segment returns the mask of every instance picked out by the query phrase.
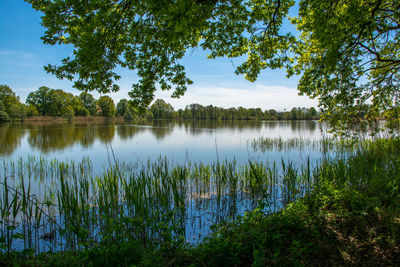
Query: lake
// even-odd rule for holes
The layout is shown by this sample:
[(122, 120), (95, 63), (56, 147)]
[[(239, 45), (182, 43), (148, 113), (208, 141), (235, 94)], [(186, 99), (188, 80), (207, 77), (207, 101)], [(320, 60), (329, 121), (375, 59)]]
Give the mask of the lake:
[[(129, 221), (129, 227), (135, 224), (134, 237), (149, 241), (159, 238), (159, 223), (172, 227), (174, 236), (183, 236), (189, 243), (199, 243), (207, 235), (212, 224), (231, 220), (256, 207), (263, 201), (266, 212), (275, 212), (310, 190), (313, 183), (311, 173), (315, 162), (334, 151), (320, 144), (327, 134), (317, 121), (170, 121), (162, 120), (143, 123), (71, 123), (32, 122), (0, 124), (0, 158), (4, 171), (0, 172), (3, 195), (8, 195), (9, 200), (30, 194), (28, 203), (20, 201), (18, 205), (31, 205), (31, 210), (36, 210), (41, 216), (20, 212), (6, 220), (23, 226), (16, 231), (24, 234), (25, 238), (15, 242), (12, 246), (17, 249), (29, 248), (31, 240), (37, 241), (36, 251), (79, 247), (78, 232), (55, 231), (77, 222), (87, 229), (91, 240), (99, 240), (102, 232), (111, 223), (104, 218), (137, 218), (141, 223), (137, 226), (138, 221)], [(54, 233), (55, 238), (47, 241), (40, 237), (47, 233)], [(4, 186), (7, 182), (13, 189), (6, 191)], [(6, 212), (4, 216), (11, 216), (12, 212)], [(37, 209), (38, 202), (43, 208)]]
[(297, 138), (305, 140), (321, 140), (324, 136), (317, 121), (156, 121), (138, 124), (134, 123), (117, 124), (113, 123), (64, 123), (36, 122), (0, 124), (0, 160), (16, 160), (30, 156), (40, 156), (46, 159), (73, 160), (79, 161), (86, 157), (91, 159), (94, 170), (98, 171), (109, 166), (109, 159), (113, 160), (112, 151), (118, 161), (129, 162), (153, 160), (163, 155), (177, 163), (187, 161), (208, 163), (219, 160), (234, 159), (239, 163), (246, 162), (251, 159), (257, 159), (275, 161), (284, 158), (298, 162), (307, 157), (316, 158), (320, 157), (320, 152), (304, 149), (297, 151), (293, 149), (289, 151), (276, 150), (258, 151), (251, 146), (251, 142), (261, 137), (286, 140)]

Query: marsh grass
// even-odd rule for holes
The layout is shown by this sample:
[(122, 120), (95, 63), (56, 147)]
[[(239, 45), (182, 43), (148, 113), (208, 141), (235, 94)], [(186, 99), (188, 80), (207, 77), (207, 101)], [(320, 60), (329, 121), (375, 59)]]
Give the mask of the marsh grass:
[(1, 251), (8, 252), (14, 250), (31, 251), (36, 254), (45, 251), (77, 251), (95, 246), (105, 241), (119, 242), (130, 239), (136, 240), (145, 247), (166, 243), (183, 242), (198, 243), (208, 234), (210, 224), (232, 221), (239, 215), (251, 210), (262, 204), (266, 212), (272, 212), (286, 205), (304, 193), (304, 185), (311, 189), (310, 168), (308, 164), (308, 171), (291, 163), (282, 163), (283, 169), (279, 171), (275, 163), (249, 162), (239, 167), (235, 160), (220, 161), (209, 164), (187, 162), (183, 165), (175, 164), (164, 157), (142, 164), (117, 163), (99, 175), (94, 175), (91, 162), (86, 158), (79, 162), (62, 162), (55, 160), (48, 161), (41, 158), (30, 158), (26, 161), (2, 162), (0, 207), (1, 225)]
[[(351, 153), (339, 153), (331, 157), (325, 157), (318, 163), (313, 166), (308, 160), (301, 172), (296, 172), (295, 166), (285, 162), (281, 172), (282, 200), (289, 201), (298, 194), (307, 193), (277, 212), (267, 214), (259, 208), (245, 214), (232, 223), (219, 225), (209, 238), (189, 252), (197, 256), (198, 260), (184, 259), (177, 263), (178, 266), (202, 266), (198, 262), (213, 266), (400, 266), (400, 139), (376, 139), (363, 142)], [(253, 170), (254, 175), (258, 172)]]
[[(359, 143), (350, 152), (340, 151), (333, 156), (323, 157), (319, 163), (313, 163), (309, 158), (300, 167), (289, 161), (273, 162), (250, 161), (246, 164), (240, 165), (233, 161), (221, 161), (210, 164), (187, 162), (183, 165), (175, 164), (165, 158), (140, 164), (117, 163), (99, 175), (93, 175), (90, 161), (84, 159), (81, 163), (50, 161), (32, 157), (27, 161), (3, 162), (1, 176), (0, 213), (1, 223), (1, 255), (9, 255), (19, 249), (19, 255), (39, 255), (36, 259), (56, 260), (63, 265), (81, 264), (128, 265), (132, 264), (153, 265), (202, 266), (206, 264), (214, 266), (319, 265), (398, 265), (400, 253), (400, 229), (399, 224), (400, 204), (400, 139), (386, 140), (368, 140)], [(200, 244), (196, 246), (187, 245), (187, 242)], [(58, 253), (42, 253), (50, 250)]]

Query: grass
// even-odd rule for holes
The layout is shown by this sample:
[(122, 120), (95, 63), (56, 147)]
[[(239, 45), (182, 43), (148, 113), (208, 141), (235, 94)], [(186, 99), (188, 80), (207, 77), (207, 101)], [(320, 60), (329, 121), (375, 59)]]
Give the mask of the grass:
[[(274, 163), (251, 162), (240, 167), (234, 162), (218, 162), (210, 165), (198, 164), (175, 165), (163, 158), (156, 162), (148, 162), (146, 166), (133, 166), (118, 164), (99, 176), (90, 176), (90, 162), (86, 161), (79, 164), (56, 162), (49, 163), (39, 159), (9, 164), (3, 163), (1, 206), (1, 261), (6, 264), (73, 266), (119, 266), (138, 265), (147, 266), (203, 266), (364, 265), (400, 265), (400, 139), (383, 139), (363, 142), (351, 153), (339, 153), (334, 157), (327, 157), (314, 167), (309, 161), (303, 167), (298, 167), (289, 162), (281, 162), (282, 170)], [(185, 242), (191, 216), (199, 214), (202, 209), (214, 223), (209, 235), (196, 245)], [(50, 233), (55, 230), (55, 238), (45, 244), (55, 243), (51, 250), (40, 247), (44, 233)], [(33, 182), (38, 179), (47, 185), (47, 190), (32, 195)], [(24, 240), (24, 249), (17, 251), (12, 248), (15, 240)], [(238, 215), (246, 209), (245, 215)]]
[[(99, 175), (93, 175), (90, 161), (86, 159), (78, 164), (71, 162), (47, 161), (40, 158), (31, 158), (26, 161), (3, 163), (3, 172), (0, 177), (3, 191), (0, 197), (1, 234), (3, 247), (0, 248), (3, 253), (32, 250), (35, 255), (49, 251), (82, 251), (108, 239), (124, 242), (128, 237), (136, 240), (144, 247), (179, 241), (198, 242), (201, 238), (191, 238), (186, 233), (188, 229), (194, 237), (207, 235), (210, 223), (231, 221), (246, 210), (252, 210), (262, 201), (268, 202), (269, 209), (282, 206), (281, 195), (292, 194), (288, 191), (302, 192), (301, 184), (290, 179), (301, 179), (301, 169), (292, 168), (290, 173), (282, 171), (279, 175), (275, 165), (261, 162), (238, 166), (235, 161), (217, 162), (209, 165), (188, 163), (184, 165), (174, 164), (165, 158), (142, 165), (116, 164)], [(301, 194), (291, 195), (290, 201)], [(194, 216), (200, 217), (195, 226)]]
[[(239, 266), (293, 265), (297, 266), (322, 265), (360, 265), (371, 266), (375, 265), (396, 266), (400, 263), (400, 162), (400, 140), (380, 140), (365, 143), (356, 154), (326, 160), (314, 169), (313, 174), (315, 183), (313, 190), (281, 211), (267, 216), (259, 210), (254, 210), (233, 223), (220, 226), (209, 239), (191, 251), (202, 261), (211, 266), (222, 266), (226, 265)], [(189, 265), (189, 261), (179, 265)]]

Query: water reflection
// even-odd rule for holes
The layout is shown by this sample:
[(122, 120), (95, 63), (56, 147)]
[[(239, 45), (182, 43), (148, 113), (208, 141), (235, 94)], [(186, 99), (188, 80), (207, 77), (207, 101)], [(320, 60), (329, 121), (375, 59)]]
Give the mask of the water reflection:
[(21, 124), (1, 123), (0, 124), (0, 155), (8, 155), (12, 154), (15, 149), (19, 146), (20, 146), (21, 140), (21, 139), (25, 134), (26, 133), (23, 128)]
[(21, 146), (21, 140), (26, 139), (26, 146), (37, 149), (42, 153), (46, 153), (54, 151), (61, 151), (67, 148), (78, 144), (84, 148), (89, 148), (93, 146), (96, 141), (105, 144), (112, 142), (117, 137), (121, 140), (126, 141), (130, 141), (139, 135), (150, 135), (160, 141), (172, 135), (178, 138), (183, 134), (187, 136), (198, 137), (201, 135), (209, 136), (218, 131), (228, 135), (235, 133), (244, 133), (263, 134), (272, 132), (276, 135), (283, 135), (288, 132), (292, 135), (304, 134), (308, 135), (312, 135), (319, 131), (318, 126), (318, 122), (314, 121), (232, 121), (210, 120), (188, 121), (178, 121), (159, 120), (138, 124), (104, 123), (96, 123), (92, 122), (82, 123), (60, 123), (38, 122), (10, 123), (0, 124), (0, 155), (7, 157), (13, 153), (17, 148)]
[(145, 131), (145, 128), (132, 125), (119, 125), (117, 128), (117, 133), (118, 137), (122, 140), (128, 140), (132, 138), (136, 135), (140, 133)]

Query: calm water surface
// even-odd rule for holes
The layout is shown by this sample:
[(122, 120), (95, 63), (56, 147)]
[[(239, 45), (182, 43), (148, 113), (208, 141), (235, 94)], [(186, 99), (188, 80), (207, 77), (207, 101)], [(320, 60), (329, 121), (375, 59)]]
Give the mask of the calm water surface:
[[(297, 139), (313, 141), (320, 140), (325, 136), (318, 122), (314, 121), (155, 121), (141, 124), (129, 123), (124, 124), (106, 123), (16, 123), (0, 124), (0, 162), (17, 161), (22, 158), (26, 162), (36, 162), (27, 158), (31, 156), (48, 160), (70, 161), (81, 162), (84, 157), (91, 160), (94, 174), (100, 174), (114, 163), (113, 153), (117, 161), (128, 163), (143, 163), (149, 160), (156, 162), (162, 156), (176, 164), (195, 163), (211, 163), (225, 160), (237, 162), (236, 167), (244, 166), (250, 161), (276, 162), (279, 174), (282, 169), (280, 165), (282, 159), (286, 162), (291, 162), (300, 168), (309, 158), (312, 163), (322, 158), (322, 151), (308, 146), (294, 146), (289, 149), (278, 149), (273, 146), (263, 150), (252, 147), (252, 141), (262, 138), (285, 140)], [(198, 243), (207, 235), (212, 224), (221, 220), (227, 220), (254, 208), (257, 204), (257, 196), (253, 197), (248, 191), (237, 189), (231, 192), (231, 185), (225, 182), (222, 192), (217, 198), (217, 179), (212, 178), (206, 189), (202, 190), (202, 183), (190, 180), (185, 188), (185, 201), (183, 205), (185, 217), (181, 223), (184, 225), (187, 242)], [(57, 177), (55, 179), (51, 173), (45, 173), (46, 179), (36, 177), (32, 184), (32, 192), (42, 197), (44, 193), (58, 188)], [(279, 177), (275, 184), (270, 184), (270, 198), (274, 200), (270, 210), (279, 210), (285, 202), (286, 185)], [(24, 246), (23, 240), (14, 243), (15, 248), (21, 250)], [(47, 241), (41, 241), (42, 250), (46, 250), (49, 245)], [(293, 190), (294, 195), (301, 193), (304, 189), (300, 184), (297, 192)], [(44, 226), (38, 230), (42, 234), (50, 230)], [(25, 176), (23, 183), (30, 183)], [(235, 184), (239, 186), (242, 182), (238, 180)], [(7, 176), (5, 169), (3, 174)]]
[(320, 157), (320, 151), (302, 150), (281, 151), (273, 150), (261, 152), (252, 148), (251, 141), (261, 137), (289, 139), (298, 138), (315, 140), (322, 139), (323, 135), (317, 121), (186, 121), (182, 122), (172, 121), (154, 121), (140, 124), (130, 123), (123, 124), (107, 123), (22, 123), (14, 123), (0, 124), (0, 160), (17, 160), (21, 158), (25, 159), (29, 156), (39, 156), (46, 159), (73, 160), (78, 161), (87, 156), (93, 163), (94, 170), (100, 171), (109, 166), (109, 159), (113, 160), (111, 148), (117, 161), (131, 162), (155, 160), (161, 156), (165, 156), (176, 163), (182, 163), (186, 161), (207, 163), (219, 160), (234, 159), (239, 163), (245, 162), (249, 160), (278, 161), (282, 159), (300, 162), (307, 158), (316, 159)]

